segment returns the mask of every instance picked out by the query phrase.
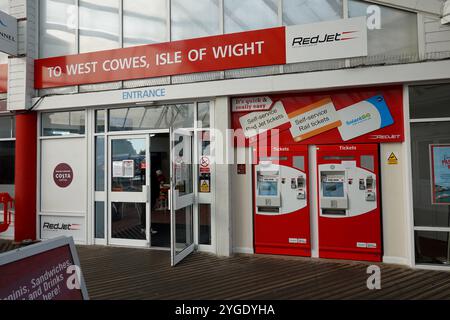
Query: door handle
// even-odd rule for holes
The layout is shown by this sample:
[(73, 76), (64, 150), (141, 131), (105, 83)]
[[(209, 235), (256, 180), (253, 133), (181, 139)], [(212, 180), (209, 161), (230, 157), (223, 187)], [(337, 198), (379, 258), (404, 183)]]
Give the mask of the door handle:
[(172, 205), (172, 191), (170, 188), (168, 191), (168, 210), (171, 211)]

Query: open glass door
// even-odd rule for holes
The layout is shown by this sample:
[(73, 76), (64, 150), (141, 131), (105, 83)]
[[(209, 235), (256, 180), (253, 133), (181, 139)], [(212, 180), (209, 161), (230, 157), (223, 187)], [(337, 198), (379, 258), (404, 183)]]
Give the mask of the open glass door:
[(193, 207), (194, 201), (193, 178), (192, 143), (193, 133), (184, 129), (171, 129), (171, 177), (170, 200), (171, 230), (171, 265), (174, 266), (182, 260), (194, 250), (193, 223)]

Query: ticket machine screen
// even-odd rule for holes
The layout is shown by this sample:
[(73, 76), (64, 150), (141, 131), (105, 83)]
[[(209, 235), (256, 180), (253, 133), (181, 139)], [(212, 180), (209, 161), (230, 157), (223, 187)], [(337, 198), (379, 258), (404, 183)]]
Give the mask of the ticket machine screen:
[(273, 180), (269, 180), (261, 179), (263, 180), (259, 181), (258, 188), (258, 195), (261, 196), (277, 196), (278, 194), (278, 181), (274, 179)]
[(323, 185), (323, 196), (326, 197), (344, 197), (344, 187), (343, 182), (323, 182), (322, 187)]

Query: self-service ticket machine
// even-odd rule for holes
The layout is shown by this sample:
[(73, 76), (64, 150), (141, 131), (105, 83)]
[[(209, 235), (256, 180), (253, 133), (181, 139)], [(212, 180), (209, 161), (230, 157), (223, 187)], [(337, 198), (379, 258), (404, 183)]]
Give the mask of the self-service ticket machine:
[(254, 193), (255, 213), (254, 217), (255, 235), (255, 253), (311, 256), (310, 243), (310, 223), (308, 199), (308, 155), (307, 146), (285, 146), (281, 148), (262, 148), (254, 149), (254, 156), (257, 162), (254, 168)]
[(378, 145), (373, 144), (317, 146), (319, 222), (318, 226), (319, 238), (319, 257), (330, 258), (375, 261), (381, 261), (381, 226), (378, 158)]

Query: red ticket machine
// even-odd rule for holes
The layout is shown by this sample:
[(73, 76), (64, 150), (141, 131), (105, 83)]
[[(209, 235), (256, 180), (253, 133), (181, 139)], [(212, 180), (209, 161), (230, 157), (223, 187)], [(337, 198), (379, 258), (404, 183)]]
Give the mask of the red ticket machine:
[(317, 147), (317, 167), (319, 210), (319, 257), (330, 258), (373, 261), (381, 261), (382, 253), (381, 227), (378, 144), (355, 144), (353, 145), (325, 145)]
[(255, 253), (277, 254), (307, 256), (311, 256), (310, 235), (310, 225), (308, 191), (308, 151), (307, 146), (299, 145), (291, 145), (280, 147), (271, 147), (254, 149), (254, 158), (257, 162), (254, 166), (254, 221)]

